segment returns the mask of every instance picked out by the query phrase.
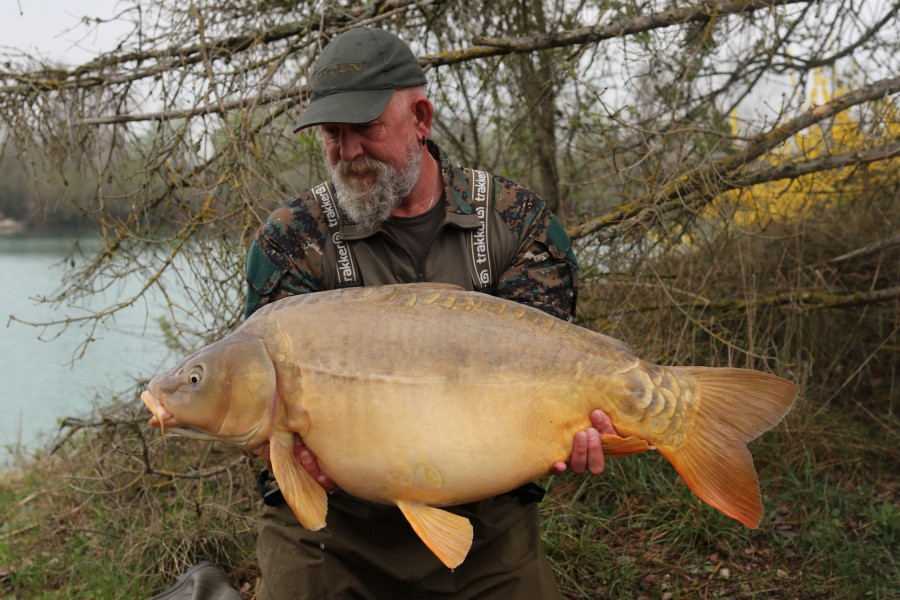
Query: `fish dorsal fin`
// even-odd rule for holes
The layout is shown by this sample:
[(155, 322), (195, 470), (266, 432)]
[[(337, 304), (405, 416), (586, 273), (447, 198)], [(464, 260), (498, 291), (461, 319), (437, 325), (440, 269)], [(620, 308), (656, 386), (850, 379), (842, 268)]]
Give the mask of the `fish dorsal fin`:
[(443, 283), (439, 282), (419, 282), (421, 283), (401, 284), (414, 290), (425, 290), (430, 289), (438, 291), (465, 291), (464, 288), (454, 284)]
[(471, 547), (473, 538), (473, 527), (467, 518), (456, 515), (445, 510), (418, 503), (402, 501), (396, 503), (416, 533), (436, 556), (449, 568), (453, 569), (463, 562)]
[(275, 477), (286, 501), (302, 525), (309, 530), (315, 531), (324, 527), (327, 510), (327, 493), (306, 469), (295, 460), (293, 452), (294, 437), (292, 432), (278, 432), (270, 440), (270, 457)]

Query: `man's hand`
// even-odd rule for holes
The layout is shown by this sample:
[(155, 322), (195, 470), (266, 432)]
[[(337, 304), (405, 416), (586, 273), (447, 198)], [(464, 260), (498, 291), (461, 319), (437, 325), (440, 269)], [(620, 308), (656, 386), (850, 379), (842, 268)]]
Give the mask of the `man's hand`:
[[(599, 474), (605, 469), (605, 460), (600, 439), (602, 434), (617, 434), (609, 417), (603, 411), (595, 410), (591, 412), (590, 417), (593, 427), (576, 433), (573, 443), (573, 449), (568, 466), (575, 474), (582, 474), (586, 470), (593, 474)], [(567, 463), (558, 460), (551, 468), (552, 473), (563, 473), (567, 468)]]
[(328, 493), (333, 493), (339, 489), (337, 485), (319, 469), (318, 462), (310, 449), (306, 447), (299, 435), (295, 433), (293, 453), (295, 460), (303, 466)]
[[(324, 489), (329, 493), (333, 493), (339, 489), (337, 485), (320, 470), (314, 455), (309, 448), (305, 446), (299, 434), (295, 433), (294, 438), (293, 456), (296, 461), (307, 470)], [(264, 459), (270, 472), (272, 468), (269, 451), (269, 444), (267, 443), (261, 447), (259, 455)], [(254, 457), (257, 454), (246, 452), (248, 456)]]

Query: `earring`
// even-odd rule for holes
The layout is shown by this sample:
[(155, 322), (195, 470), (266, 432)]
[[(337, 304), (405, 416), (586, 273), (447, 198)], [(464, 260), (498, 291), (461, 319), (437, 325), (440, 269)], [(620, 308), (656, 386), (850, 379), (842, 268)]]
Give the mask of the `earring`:
[(422, 146), (425, 146), (426, 144), (426, 138), (427, 137), (423, 136), (420, 138), (420, 142)]

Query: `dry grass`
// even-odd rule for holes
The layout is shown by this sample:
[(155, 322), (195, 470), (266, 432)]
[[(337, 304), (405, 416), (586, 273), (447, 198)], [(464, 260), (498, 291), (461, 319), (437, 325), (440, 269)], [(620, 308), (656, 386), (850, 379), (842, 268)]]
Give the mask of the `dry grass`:
[(170, 436), (165, 443), (147, 427), (147, 416), (137, 404), (106, 409), (98, 420), (89, 424), (69, 423), (81, 429), (52, 453), (39, 455), (3, 477), (0, 487), (0, 498), (4, 499), (0, 522), (0, 568), (6, 571), (5, 585), (20, 597), (81, 597), (136, 598), (167, 587), (189, 566), (208, 559), (225, 568), (239, 587), (254, 580), (255, 517), (259, 509), (251, 465), (232, 448), (217, 444), (201, 444)]

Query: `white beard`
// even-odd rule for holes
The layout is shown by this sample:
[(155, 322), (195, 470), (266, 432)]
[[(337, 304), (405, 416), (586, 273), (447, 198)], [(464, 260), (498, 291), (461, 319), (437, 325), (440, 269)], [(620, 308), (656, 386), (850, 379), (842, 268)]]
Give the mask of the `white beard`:
[[(367, 230), (377, 228), (390, 217), (392, 212), (411, 192), (418, 180), (421, 168), (422, 157), (415, 139), (411, 137), (407, 147), (407, 158), (405, 168), (399, 169), (372, 158), (362, 158), (351, 161), (338, 160), (334, 166), (326, 159), (326, 167), (336, 190), (336, 201), (340, 209), (350, 220)], [(356, 181), (348, 174), (374, 174), (376, 178), (374, 184)]]

